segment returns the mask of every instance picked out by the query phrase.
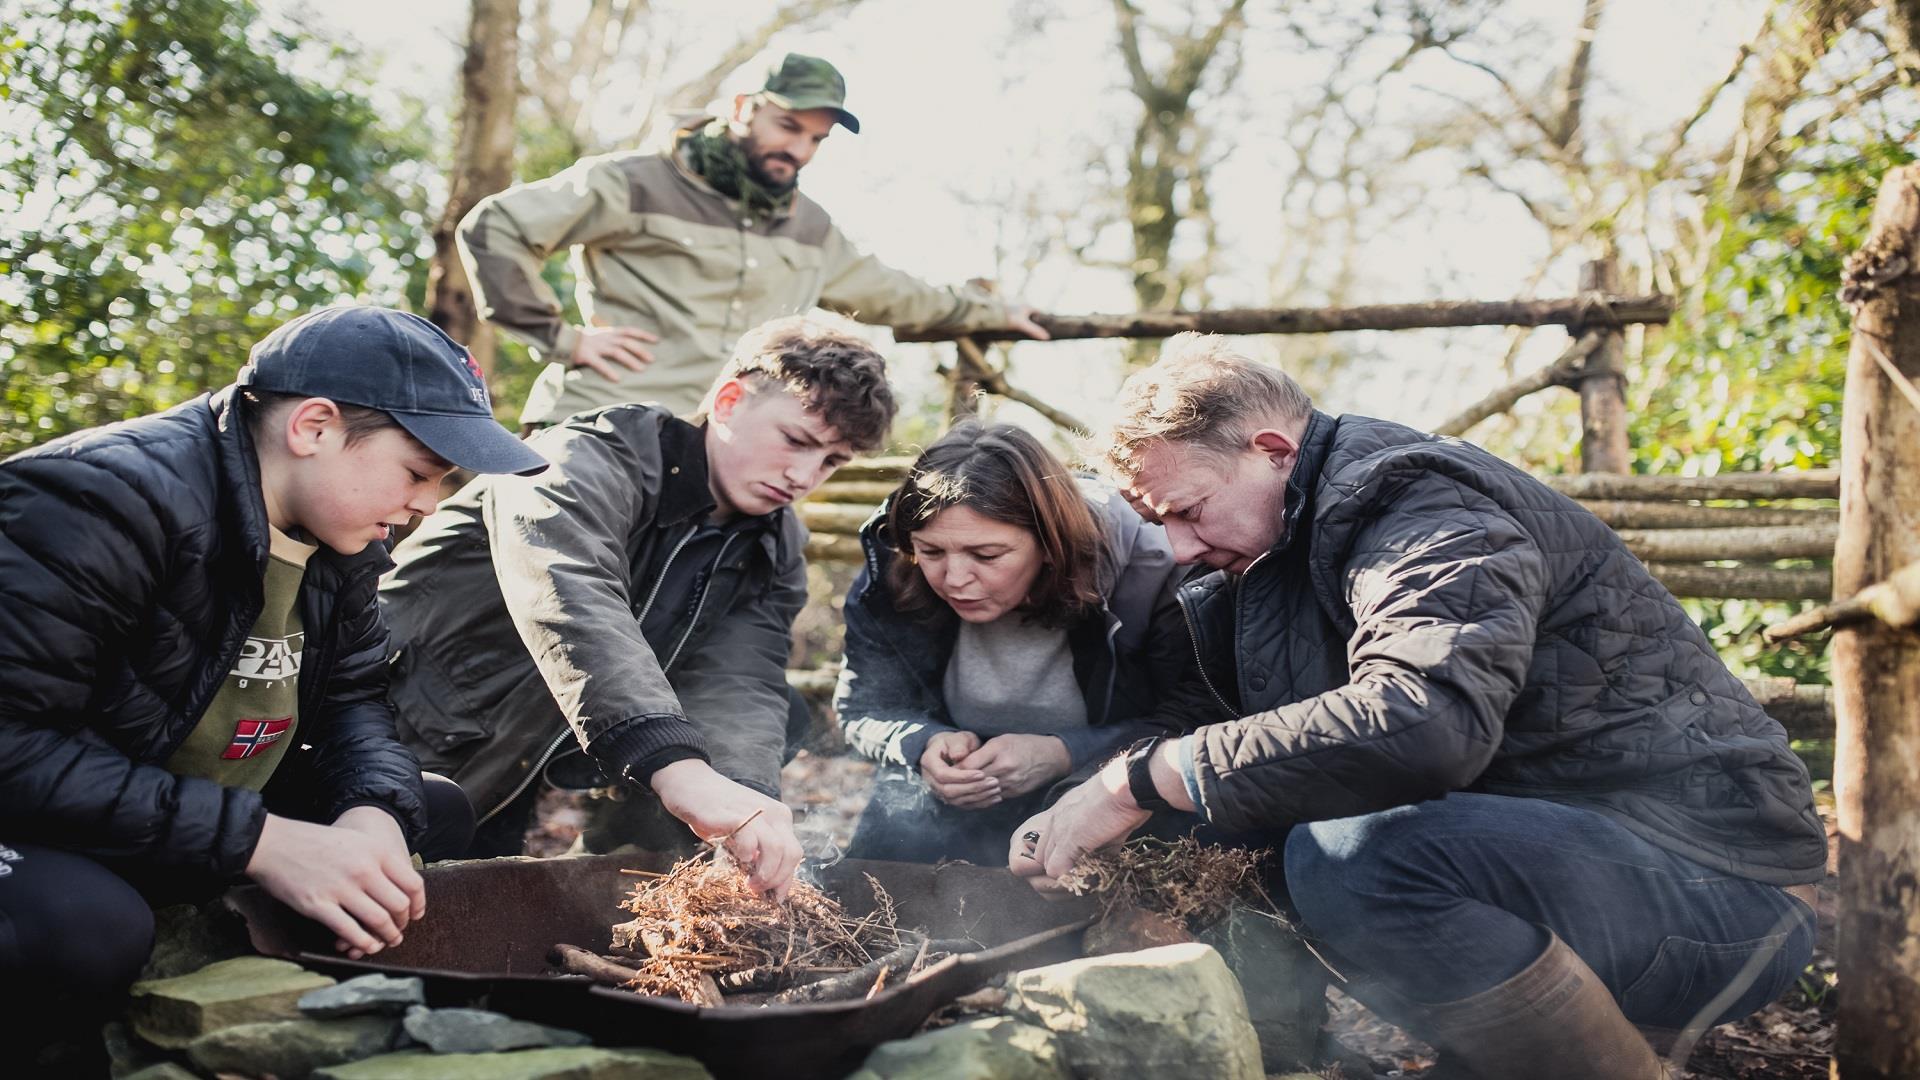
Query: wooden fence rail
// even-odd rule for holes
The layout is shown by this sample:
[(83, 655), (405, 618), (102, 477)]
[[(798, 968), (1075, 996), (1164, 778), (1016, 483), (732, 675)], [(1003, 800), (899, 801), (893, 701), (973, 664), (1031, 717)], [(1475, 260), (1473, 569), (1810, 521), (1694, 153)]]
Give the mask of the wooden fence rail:
[[(1191, 331), (1229, 335), (1302, 334), (1498, 325), (1513, 326), (1614, 326), (1668, 322), (1673, 310), (1672, 298), (1660, 295), (1625, 296), (1596, 292), (1573, 297), (1506, 301), (1444, 301), (1317, 308), (1226, 309), (1190, 312), (1071, 315), (1038, 313), (1033, 319), (1056, 340), (1108, 338), (1154, 339)], [(978, 341), (1018, 340), (1023, 336), (1013, 331), (973, 331), (962, 335), (946, 328), (896, 328), (894, 338), (903, 342), (951, 341), (964, 335)]]
[[(1621, 535), (1631, 552), (1648, 563), (1653, 575), (1678, 596), (1703, 599), (1730, 598), (1788, 601), (1829, 599), (1832, 594), (1832, 574), (1826, 566), (1776, 566), (1781, 560), (1810, 560), (1823, 563), (1833, 555), (1838, 533), (1837, 471), (1816, 471), (1712, 477), (1685, 477), (1590, 474), (1545, 476), (1547, 486), (1577, 499)], [(861, 556), (855, 534), (882, 501), (904, 480), (912, 459), (898, 456), (858, 460), (843, 468), (798, 508), (813, 535), (808, 556), (822, 562), (857, 562)]]

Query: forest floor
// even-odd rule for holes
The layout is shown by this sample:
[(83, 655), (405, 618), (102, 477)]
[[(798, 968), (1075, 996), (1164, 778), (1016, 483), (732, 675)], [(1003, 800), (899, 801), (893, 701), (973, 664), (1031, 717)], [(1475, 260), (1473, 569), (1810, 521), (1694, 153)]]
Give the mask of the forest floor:
[[(1812, 968), (1786, 996), (1744, 1020), (1713, 1029), (1699, 1042), (1679, 1076), (1693, 1080), (1821, 1080), (1826, 1077), (1834, 1030), (1833, 945), (1835, 882), (1830, 854), (1828, 879), (1819, 888), (1819, 932)], [(784, 799), (796, 810), (796, 828), (811, 857), (831, 858), (846, 845), (870, 789), (873, 764), (845, 756), (802, 752), (783, 770)], [(1432, 1050), (1336, 990), (1331, 992), (1330, 1033), (1371, 1062), (1377, 1075), (1395, 1078), (1418, 1078), (1435, 1062)], [(542, 805), (528, 842), (529, 855), (554, 855), (566, 850), (580, 830), (585, 817), (578, 794), (551, 792)], [(1830, 798), (1820, 797), (1820, 810), (1832, 843), (1834, 828)]]

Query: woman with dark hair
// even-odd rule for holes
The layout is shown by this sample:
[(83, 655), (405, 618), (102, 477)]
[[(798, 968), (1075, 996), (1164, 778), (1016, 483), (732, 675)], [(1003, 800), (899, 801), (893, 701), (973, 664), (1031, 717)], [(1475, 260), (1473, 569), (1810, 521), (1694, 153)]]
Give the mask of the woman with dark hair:
[(1142, 521), (1116, 491), (1090, 478), (1078, 479), (1033, 436), (1018, 427), (965, 422), (925, 449), (906, 479), (861, 531), (865, 562), (845, 601), (846, 652), (835, 704), (852, 749), (880, 763), (878, 783), (849, 848), (854, 857), (930, 862), (949, 857), (991, 866), (1004, 862), (1010, 829), (1039, 809), (1051, 784), (1097, 764), (1147, 730), (1140, 722), (1193, 661), (1174, 590), (1180, 576), (1162, 528)]

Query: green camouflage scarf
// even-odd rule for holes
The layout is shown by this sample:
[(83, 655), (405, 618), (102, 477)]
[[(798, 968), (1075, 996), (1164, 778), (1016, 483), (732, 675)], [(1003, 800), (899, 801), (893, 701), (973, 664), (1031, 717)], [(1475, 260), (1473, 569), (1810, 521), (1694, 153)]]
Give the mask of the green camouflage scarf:
[(790, 184), (778, 189), (770, 188), (756, 181), (750, 173), (743, 148), (728, 136), (728, 121), (717, 118), (700, 127), (686, 129), (679, 135), (686, 165), (718, 192), (741, 202), (754, 217), (769, 217), (784, 211), (792, 201), (797, 184)]

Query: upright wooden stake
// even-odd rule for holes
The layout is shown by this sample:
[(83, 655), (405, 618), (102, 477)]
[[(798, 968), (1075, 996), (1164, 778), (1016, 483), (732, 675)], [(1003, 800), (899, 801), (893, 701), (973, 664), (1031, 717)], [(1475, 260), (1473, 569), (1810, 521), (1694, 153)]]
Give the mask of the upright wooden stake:
[[(1839, 1005), (1833, 1076), (1857, 1080), (1920, 1076), (1920, 634), (1873, 622), (1842, 628), (1831, 646), (1837, 722), (1835, 771), (1841, 868), (1838, 951)], [(1834, 563), (1834, 596), (1847, 598), (1920, 558), (1920, 411), (1900, 383), (1920, 380), (1920, 203), (1920, 164), (1889, 172), (1882, 182), (1868, 240), (1848, 261), (1840, 295), (1854, 306), (1852, 342), (1844, 400), (1841, 525)]]
[[(1627, 432), (1627, 414), (1625, 400), (1624, 339), (1617, 325), (1609, 325), (1604, 318), (1572, 332), (1575, 339), (1590, 333), (1598, 336), (1598, 346), (1587, 356), (1578, 380), (1582, 425), (1581, 458), (1583, 473), (1628, 473), (1631, 461)], [(1580, 277), (1580, 290), (1587, 294), (1612, 294), (1617, 271), (1612, 256), (1583, 264)]]

